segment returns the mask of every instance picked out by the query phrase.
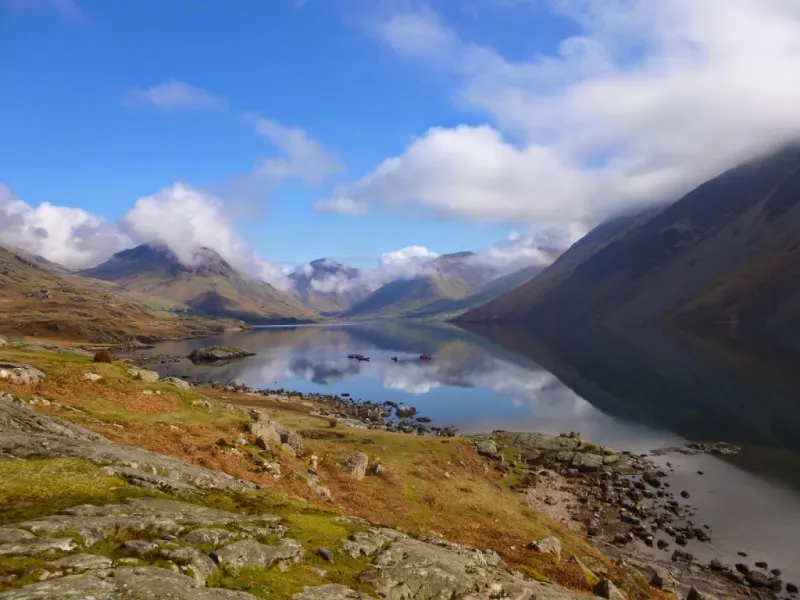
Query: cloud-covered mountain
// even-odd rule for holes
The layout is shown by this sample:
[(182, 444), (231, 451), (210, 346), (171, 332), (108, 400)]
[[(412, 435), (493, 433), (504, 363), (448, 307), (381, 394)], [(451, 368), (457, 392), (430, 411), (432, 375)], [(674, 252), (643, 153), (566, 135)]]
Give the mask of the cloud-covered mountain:
[(254, 324), (307, 321), (318, 320), (319, 316), (313, 311), (287, 296), (266, 282), (246, 277), (210, 248), (201, 248), (181, 258), (168, 247), (144, 244), (115, 254), (107, 261), (96, 267), (80, 271), (82, 276), (113, 282), (125, 288), (184, 307), (198, 314), (232, 317)]
[(730, 322), (800, 322), (800, 305), (796, 283), (800, 275), (800, 145), (794, 145), (742, 164), (715, 177), (671, 205), (599, 227), (574, 246), (540, 276), (525, 285), (461, 317), (465, 321), (527, 322), (580, 321), (647, 321), (675, 319), (697, 323)]
[(364, 298), (370, 291), (367, 283), (361, 280), (361, 272), (357, 269), (328, 258), (322, 258), (307, 263), (289, 273), (289, 278), (293, 285), (295, 294), (303, 304), (322, 314), (331, 314), (340, 312), (348, 309), (356, 302)]

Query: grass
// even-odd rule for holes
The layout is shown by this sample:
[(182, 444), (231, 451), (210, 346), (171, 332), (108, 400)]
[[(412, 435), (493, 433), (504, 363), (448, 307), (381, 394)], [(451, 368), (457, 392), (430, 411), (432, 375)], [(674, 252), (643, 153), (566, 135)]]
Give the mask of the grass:
[(107, 504), (146, 494), (142, 489), (128, 486), (124, 480), (105, 474), (100, 467), (79, 459), (37, 459), (32, 460), (0, 462), (0, 525), (21, 521), (55, 513), (69, 507), (86, 503)]
[[(360, 526), (330, 520), (341, 512), (416, 535), (437, 533), (456, 543), (496, 550), (508, 563), (536, 579), (548, 579), (578, 590), (587, 590), (586, 574), (567, 558), (606, 560), (582, 536), (530, 509), (520, 495), (508, 489), (523, 476), (516, 466), (506, 479), (493, 469), (485, 470), (484, 462), (463, 439), (416, 436), (338, 426), (332, 431), (328, 419), (312, 416), (313, 406), (216, 390), (183, 390), (163, 383), (149, 384), (130, 378), (124, 363), (91, 363), (92, 357), (25, 352), (1, 348), (0, 358), (33, 364), (47, 373), (47, 378), (33, 385), (4, 387), (20, 395), (40, 395), (52, 401), (82, 409), (83, 414), (44, 408), (119, 442), (166, 454), (259, 484), (263, 489), (249, 493), (210, 493), (188, 500), (216, 508), (253, 514), (274, 514), (282, 517), (291, 537), (301, 540), (308, 555), (316, 557), (317, 548), (331, 546)], [(88, 463), (68, 460), (31, 466), (36, 461), (0, 463), (0, 522), (86, 502), (112, 502), (137, 492)], [(257, 470), (249, 454), (257, 451), (253, 445), (241, 447), (241, 456), (216, 443), (221, 438), (229, 442), (243, 433), (244, 416), (225, 407), (226, 403), (263, 408), (275, 420), (304, 433), (304, 450), (298, 457), (274, 453), (284, 475), (278, 479)], [(271, 576), (263, 570), (219, 574), (224, 586), (279, 597), (295, 586), (287, 583), (286, 591), (268, 587)], [(383, 474), (358, 481), (343, 473), (337, 465), (343, 456), (361, 451), (383, 466)], [(332, 491), (333, 505), (325, 505), (298, 475), (308, 469), (305, 457), (318, 455), (320, 481)], [(558, 564), (526, 547), (530, 542), (552, 534), (562, 541), (564, 559)], [(283, 579), (310, 582), (315, 575), (305, 567), (293, 567)], [(82, 380), (88, 370), (104, 376), (96, 382)], [(517, 458), (511, 448), (501, 448), (509, 463)], [(342, 562), (342, 580), (348, 579), (347, 562)], [(209, 398), (210, 409), (196, 401)], [(320, 567), (330, 571), (334, 568), (326, 563)]]

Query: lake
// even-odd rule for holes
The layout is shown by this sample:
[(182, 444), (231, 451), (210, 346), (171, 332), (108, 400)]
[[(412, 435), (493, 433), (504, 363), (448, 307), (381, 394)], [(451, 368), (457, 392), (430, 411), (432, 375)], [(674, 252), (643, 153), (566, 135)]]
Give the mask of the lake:
[[(794, 365), (798, 352), (791, 342), (773, 343), (667, 334), (651, 328), (631, 326), (601, 332), (585, 330), (540, 332), (484, 327), (465, 329), (450, 325), (401, 321), (364, 324), (273, 327), (230, 333), (215, 339), (164, 343), (140, 354), (188, 355), (192, 349), (213, 343), (232, 344), (256, 352), (256, 356), (218, 366), (194, 366), (187, 360), (157, 366), (162, 375), (178, 375), (197, 382), (239, 382), (255, 388), (276, 388), (328, 394), (350, 394), (357, 399), (398, 402), (416, 407), (436, 425), (454, 425), (464, 432), (484, 432), (498, 429), (555, 433), (578, 430), (585, 439), (638, 453), (694, 441), (724, 441), (742, 446), (741, 454), (725, 456), (671, 454), (654, 459), (662, 464), (669, 460), (677, 469), (669, 478), (674, 488), (690, 491), (699, 521), (712, 527), (712, 544), (690, 543), (689, 550), (704, 561), (717, 556), (729, 563), (764, 561), (784, 571), (784, 581), (800, 581), (800, 424), (800, 374)], [(347, 359), (350, 352), (371, 357), (367, 363)], [(435, 356), (430, 362), (417, 359), (425, 351)], [(741, 550), (748, 551), (747, 560), (735, 556)]]

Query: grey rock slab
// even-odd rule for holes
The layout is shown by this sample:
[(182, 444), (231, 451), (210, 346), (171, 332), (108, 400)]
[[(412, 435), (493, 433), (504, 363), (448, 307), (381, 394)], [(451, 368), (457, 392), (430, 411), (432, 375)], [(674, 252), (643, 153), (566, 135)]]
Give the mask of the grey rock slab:
[(70, 552), (76, 549), (77, 545), (73, 539), (69, 538), (60, 538), (36, 537), (36, 538), (7, 543), (0, 545), (0, 556), (9, 556), (13, 555), (28, 556), (40, 556), (57, 552)]
[(478, 454), (491, 459), (499, 459), (501, 457), (496, 444), (493, 440), (478, 439), (478, 440), (473, 441), (473, 446)]
[(562, 549), (562, 544), (558, 538), (550, 536), (542, 539), (531, 544), (531, 548), (536, 552), (555, 555), (558, 558), (560, 558)]
[(213, 554), (213, 558), (221, 565), (226, 565), (236, 569), (246, 566), (270, 566), (280, 563), (298, 562), (302, 556), (302, 548), (300, 542), (290, 539), (286, 539), (274, 546), (269, 546), (250, 540), (242, 540), (219, 549)]
[(166, 377), (160, 380), (162, 383), (166, 383), (178, 388), (183, 389), (190, 389), (192, 384), (182, 379), (175, 377)]
[(614, 583), (603, 577), (600, 582), (594, 587), (594, 593), (599, 596), (608, 600), (625, 600), (625, 596), (621, 593)]
[(151, 498), (135, 498), (120, 504), (102, 506), (86, 505), (70, 508), (56, 515), (19, 523), (17, 527), (28, 530), (36, 534), (52, 535), (68, 531), (78, 531), (89, 544), (102, 540), (107, 533), (120, 531), (137, 532), (147, 532), (153, 535), (179, 535), (189, 529), (217, 524), (223, 525), (236, 522), (259, 523), (275, 521), (279, 518), (272, 515), (248, 515), (213, 509), (197, 505), (170, 500)]
[(131, 540), (123, 543), (120, 550), (125, 554), (134, 557), (142, 558), (155, 551), (158, 549), (158, 544), (154, 542), (142, 540)]
[(374, 586), (379, 596), (387, 600), (433, 600), (477, 598), (512, 598), (516, 600), (565, 600), (579, 597), (560, 588), (527, 581), (509, 570), (496, 554), (445, 542), (432, 543), (403, 537), (389, 544), (387, 548), (378, 553), (373, 562), (359, 577), (362, 582)]
[(218, 546), (231, 541), (237, 538), (237, 534), (225, 529), (200, 528), (192, 531), (182, 537), (182, 541), (187, 544), (194, 545), (204, 544)]
[(19, 363), (15, 363), (0, 361), (0, 380), (6, 380), (16, 384), (22, 384), (35, 383), (46, 377), (42, 371), (30, 365)]
[(50, 570), (66, 571), (71, 572), (83, 572), (88, 570), (103, 569), (111, 568), (113, 564), (112, 560), (103, 556), (88, 554), (78, 554), (65, 557), (46, 563), (45, 567)]
[(246, 593), (205, 587), (186, 575), (155, 567), (125, 567), (106, 571), (92, 571), (87, 573), (45, 581), (6, 592), (0, 593), (0, 600), (195, 600), (256, 600), (256, 597)]
[(331, 584), (315, 587), (306, 587), (304, 591), (293, 595), (293, 600), (372, 600), (371, 597), (338, 584)]
[(186, 463), (178, 459), (116, 443), (78, 426), (59, 419), (36, 413), (24, 406), (0, 398), (0, 453), (19, 458), (63, 458), (68, 457), (81, 458), (100, 465), (115, 465), (155, 475), (199, 488), (231, 490), (241, 491), (255, 489), (254, 484), (240, 480), (221, 472)]
[(134, 379), (143, 381), (147, 383), (153, 383), (158, 382), (160, 378), (159, 374), (155, 371), (147, 369), (139, 368), (128, 368), (128, 375)]
[(36, 536), (29, 532), (24, 530), (11, 528), (0, 528), (0, 545), (34, 539)]
[(392, 541), (407, 537), (396, 531), (389, 529), (368, 529), (370, 530), (355, 533), (348, 539), (342, 542), (341, 546), (341, 550), (353, 558), (363, 556), (370, 557), (374, 555), (385, 546)]
[(207, 579), (217, 567), (213, 560), (207, 555), (194, 548), (188, 547), (183, 547), (172, 549), (165, 548), (160, 551), (160, 556), (165, 559), (171, 561), (179, 566), (181, 572), (191, 577), (199, 583), (205, 585)]

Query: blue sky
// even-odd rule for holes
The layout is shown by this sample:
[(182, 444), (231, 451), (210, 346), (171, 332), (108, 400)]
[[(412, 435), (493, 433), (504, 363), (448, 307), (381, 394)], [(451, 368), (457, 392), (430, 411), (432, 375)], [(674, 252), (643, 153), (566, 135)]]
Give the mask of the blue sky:
[[(0, 218), (0, 236), (75, 264), (90, 262), (129, 242), (207, 240), (227, 252), (256, 252), (273, 263), (297, 263), (324, 256), (369, 263), (385, 252), (418, 245), (439, 253), (492, 247), (516, 229), (527, 234), (516, 239), (534, 245), (542, 227), (581, 232), (610, 213), (673, 196), (754, 151), (799, 134), (800, 86), (786, 68), (798, 62), (797, 45), (777, 45), (774, 39), (799, 39), (798, 15), (777, 0), (737, 0), (733, 9), (723, 2), (612, 0), (602, 4), (584, 0), (431, 0), (287, 0), (220, 2), (216, 0), (140, 0), (123, 4), (101, 0), (0, 0), (0, 183), (5, 186), (6, 219)], [(732, 108), (730, 95), (741, 91), (741, 73), (756, 63), (748, 96)], [(180, 213), (210, 203), (207, 223)], [(170, 213), (162, 220), (137, 199), (155, 197), (151, 204)], [(752, 29), (745, 57), (739, 33), (742, 21)], [(173, 203), (176, 182), (193, 193)], [(43, 202), (56, 208), (36, 212)]]

